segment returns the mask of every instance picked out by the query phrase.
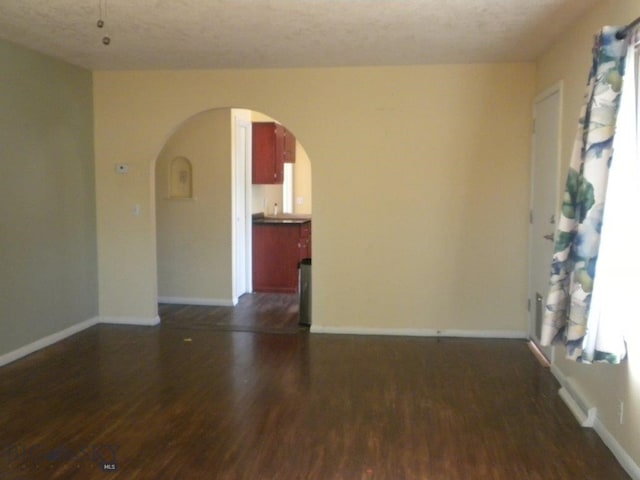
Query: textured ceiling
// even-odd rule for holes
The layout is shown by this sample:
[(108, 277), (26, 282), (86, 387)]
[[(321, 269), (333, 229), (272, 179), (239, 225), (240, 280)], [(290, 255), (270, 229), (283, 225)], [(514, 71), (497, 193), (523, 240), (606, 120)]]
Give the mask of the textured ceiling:
[[(307, 67), (532, 61), (561, 35), (562, 30), (600, 0), (0, 0), (0, 37), (90, 69), (147, 69)], [(98, 29), (96, 25), (101, 7), (106, 8), (104, 29)], [(111, 37), (111, 44), (105, 47), (101, 40), (105, 33)]]

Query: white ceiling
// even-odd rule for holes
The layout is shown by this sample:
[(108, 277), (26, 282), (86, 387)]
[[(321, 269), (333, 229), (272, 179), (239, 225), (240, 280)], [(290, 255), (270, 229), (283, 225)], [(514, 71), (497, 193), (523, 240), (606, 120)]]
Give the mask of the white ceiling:
[[(563, 30), (599, 0), (0, 0), (0, 37), (90, 69), (149, 69), (307, 67), (532, 61), (561, 35)], [(96, 22), (106, 2), (105, 27), (98, 30)], [(101, 43), (105, 34), (112, 38), (109, 47)]]

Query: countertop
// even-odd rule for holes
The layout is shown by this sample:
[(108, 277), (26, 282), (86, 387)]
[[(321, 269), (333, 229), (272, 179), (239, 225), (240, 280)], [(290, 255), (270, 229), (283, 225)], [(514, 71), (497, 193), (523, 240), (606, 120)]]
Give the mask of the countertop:
[(267, 216), (262, 213), (257, 213), (252, 215), (252, 220), (253, 224), (280, 224), (284, 225), (291, 224), (302, 224), (306, 223), (311, 222), (311, 215), (283, 214), (275, 216)]

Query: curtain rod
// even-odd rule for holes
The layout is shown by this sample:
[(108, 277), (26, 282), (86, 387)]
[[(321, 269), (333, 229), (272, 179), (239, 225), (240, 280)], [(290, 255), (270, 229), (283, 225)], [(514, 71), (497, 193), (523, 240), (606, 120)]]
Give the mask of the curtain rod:
[(633, 21), (625, 27), (619, 30), (615, 35), (618, 40), (621, 40), (625, 38), (631, 30), (633, 30), (636, 26), (640, 25), (640, 16)]

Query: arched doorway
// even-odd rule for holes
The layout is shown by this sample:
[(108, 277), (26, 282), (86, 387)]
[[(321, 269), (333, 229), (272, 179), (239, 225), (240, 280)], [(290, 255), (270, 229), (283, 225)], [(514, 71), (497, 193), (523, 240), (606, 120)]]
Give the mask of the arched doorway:
[(270, 214), (269, 207), (275, 203), (282, 206), (285, 194), (290, 197), (290, 214), (311, 215), (311, 173), (310, 162), (303, 147), (297, 142), (296, 149), (300, 152), (288, 185), (255, 185), (251, 183), (251, 122), (277, 121), (267, 115), (247, 109), (219, 108), (204, 111), (192, 116), (180, 124), (167, 140), (156, 160), (154, 171), (158, 284), (158, 303), (209, 306), (233, 306), (244, 293), (252, 291), (252, 235), (252, 215), (263, 213)]

